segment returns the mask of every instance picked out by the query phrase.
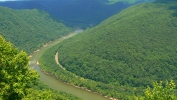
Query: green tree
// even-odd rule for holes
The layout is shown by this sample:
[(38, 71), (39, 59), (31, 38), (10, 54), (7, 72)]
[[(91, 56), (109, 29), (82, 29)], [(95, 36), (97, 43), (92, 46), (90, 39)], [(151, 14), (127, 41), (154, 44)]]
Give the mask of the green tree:
[(170, 82), (166, 81), (166, 85), (164, 87), (161, 80), (158, 84), (158, 82), (154, 82), (153, 85), (153, 89), (152, 89), (149, 87), (147, 88), (145, 92), (145, 96), (144, 100), (176, 100), (177, 98), (174, 93), (174, 90), (176, 86), (174, 82), (174, 81), (171, 80)]
[(31, 87), (34, 83), (35, 84), (39, 76), (36, 71), (30, 70), (28, 63), (29, 59), (26, 53), (22, 51), (18, 51), (18, 49), (14, 47), (11, 43), (7, 42), (0, 35), (0, 98), (1, 96), (3, 100), (17, 100), (22, 99), (26, 94), (27, 96), (27, 89)]
[[(23, 99), (24, 100), (54, 100), (52, 97), (52, 92), (48, 90), (36, 90), (31, 88), (27, 90), (27, 91), (28, 96), (27, 94)], [(54, 96), (54, 95), (53, 94), (53, 96)]]

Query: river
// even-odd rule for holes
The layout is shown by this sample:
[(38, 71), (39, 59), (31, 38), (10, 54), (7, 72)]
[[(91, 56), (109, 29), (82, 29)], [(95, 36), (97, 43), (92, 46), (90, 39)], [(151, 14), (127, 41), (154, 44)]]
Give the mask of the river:
[(78, 30), (68, 35), (55, 40), (55, 41), (50, 42), (43, 47), (31, 54), (29, 65), (36, 70), (37, 70), (40, 75), (40, 80), (50, 87), (50, 88), (60, 91), (64, 91), (64, 92), (73, 94), (85, 100), (109, 100), (109, 99), (100, 95), (96, 93), (91, 92), (80, 88), (77, 88), (73, 86), (60, 81), (53, 77), (44, 73), (40, 70), (40, 66), (37, 63), (37, 62), (39, 58), (43, 53), (45, 50), (59, 43), (64, 40), (69, 38), (77, 34), (78, 33), (80, 33), (84, 31), (82, 30)]

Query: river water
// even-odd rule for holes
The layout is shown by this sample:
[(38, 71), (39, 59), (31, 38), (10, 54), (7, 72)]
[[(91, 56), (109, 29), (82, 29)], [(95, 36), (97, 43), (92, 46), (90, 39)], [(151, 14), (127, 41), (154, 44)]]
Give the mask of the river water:
[(36, 64), (38, 63), (37, 62), (39, 58), (45, 50), (57, 44), (63, 40), (64, 40), (73, 36), (78, 33), (80, 33), (84, 31), (82, 30), (78, 30), (73, 33), (64, 37), (57, 39), (54, 41), (50, 42), (45, 46), (41, 48), (33, 53), (32, 53), (29, 64), (30, 64), (30, 67), (35, 68), (33, 69), (37, 70), (40, 75), (40, 80), (42, 81), (51, 88), (52, 88), (59, 91), (64, 91), (64, 92), (73, 94), (85, 100), (109, 100), (109, 99), (102, 96), (96, 93), (90, 92), (80, 88), (77, 88), (73, 86), (60, 81), (53, 77), (44, 73), (40, 70), (40, 66)]

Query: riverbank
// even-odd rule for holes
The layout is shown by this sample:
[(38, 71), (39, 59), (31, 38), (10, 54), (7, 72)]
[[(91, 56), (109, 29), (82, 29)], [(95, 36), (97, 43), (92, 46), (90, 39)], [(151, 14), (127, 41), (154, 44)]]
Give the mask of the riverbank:
[[(40, 75), (40, 80), (50, 87), (50, 88), (60, 91), (64, 91), (64, 92), (73, 94), (79, 97), (84, 99), (85, 100), (108, 100), (108, 98), (100, 95), (97, 93), (95, 92), (94, 94), (93, 92), (89, 90), (85, 90), (85, 88), (83, 87), (75, 86), (72, 84), (68, 84), (70, 83), (60, 81), (60, 79), (50, 75), (49, 73), (45, 72), (42, 71), (39, 66), (42, 63), (38, 62), (40, 56), (48, 49), (59, 43), (65, 39), (69, 38), (77, 34), (78, 30), (77, 32), (75, 32), (66, 36), (60, 37), (62, 38), (57, 39), (54, 41), (52, 41), (48, 42), (48, 45), (42, 47), (35, 51), (36, 52), (31, 53), (30, 57), (28, 58), (30, 58), (30, 62), (29, 63), (31, 68), (35, 70), (37, 70)], [(81, 32), (83, 31), (78, 31)], [(53, 61), (55, 61), (54, 59)]]
[[(109, 98), (109, 100), (118, 100), (118, 99), (106, 96), (103, 95), (97, 92), (95, 92), (86, 88), (87, 87), (80, 87), (76, 85), (68, 83), (69, 82), (64, 82), (67, 84), (69, 84), (77, 88), (84, 89), (84, 90), (98, 94), (107, 98)], [(59, 53), (57, 51), (54, 58), (55, 58), (55, 60), (56, 64), (60, 66), (58, 67), (60, 67), (64, 70), (66, 70), (60, 63), (58, 57)], [(48, 73), (45, 71), (41, 69), (43, 72), (52, 76), (59, 80), (55, 75), (50, 75), (52, 74)], [(60, 81), (62, 81), (61, 79)]]
[[(42, 46), (40, 47), (36, 50), (31, 53), (30, 53), (29, 57), (31, 58), (34, 53), (40, 51), (41, 48), (48, 48), (52, 46), (53, 46), (59, 42), (57, 41), (61, 42), (60, 41), (71, 37), (75, 35), (84, 31), (85, 30), (80, 29), (78, 30), (76, 30), (67, 34), (64, 36), (62, 36), (52, 41), (51, 40), (47, 42)], [(51, 45), (52, 43), (53, 45)], [(57, 43), (55, 43), (55, 42), (56, 42)], [(48, 45), (49, 45), (49, 46), (48, 47)], [(54, 43), (54, 44), (53, 44), (53, 43)]]
[[(103, 95), (97, 92), (95, 92), (85, 87), (80, 87), (76, 85), (74, 85), (66, 82), (64, 83), (69, 84), (75, 87), (83, 89), (87, 91), (95, 93), (105, 97), (106, 98), (108, 98), (110, 100), (118, 100), (118, 99), (106, 96)], [(63, 70), (67, 70), (60, 64), (58, 57), (59, 53), (58, 55), (58, 52), (56, 52), (55, 57), (55, 61)], [(55, 75), (54, 77), (56, 77)], [(50, 73), (50, 75), (51, 75), (51, 74)], [(53, 75), (52, 74), (52, 76), (53, 76)]]
[(80, 87), (76, 85), (68, 83), (69, 82), (64, 82), (58, 78), (54, 75), (42, 69), (40, 69), (42, 72), (55, 78), (58, 80), (63, 82), (64, 83), (77, 88), (90, 92), (95, 93), (93, 94), (97, 94), (104, 97), (105, 98), (109, 99), (110, 100), (118, 100), (118, 99), (106, 96), (103, 95), (97, 92), (95, 92), (86, 88), (87, 87)]

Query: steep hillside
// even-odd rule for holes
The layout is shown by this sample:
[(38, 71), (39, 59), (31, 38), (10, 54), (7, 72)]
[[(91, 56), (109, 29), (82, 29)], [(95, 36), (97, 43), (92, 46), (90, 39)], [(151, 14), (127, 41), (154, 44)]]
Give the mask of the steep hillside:
[(56, 22), (56, 21), (52, 19), (50, 15), (43, 11), (37, 10), (13, 10), (8, 8), (0, 7), (0, 31), (1, 35), (5, 37), (8, 41), (10, 41), (21, 50), (25, 50), (28, 53), (30, 53), (43, 45), (47, 42), (51, 40), (53, 40), (70, 32), (72, 30), (60, 22)]
[(100, 25), (76, 37), (64, 42), (59, 48), (59, 54), (60, 61), (64, 67), (69, 70), (76, 74), (87, 78), (106, 83), (118, 82), (123, 85), (128, 84), (134, 86), (145, 86), (153, 80), (175, 79), (177, 76), (174, 75), (177, 69), (176, 67), (176, 63), (177, 31), (177, 17), (173, 16), (176, 10), (169, 9), (176, 5), (170, 4), (167, 5), (155, 3), (157, 4), (144, 4), (135, 6), (125, 10), (119, 14), (114, 16), (100, 24)]
[[(83, 85), (100, 93), (106, 94), (113, 97), (120, 98), (126, 98), (125, 94), (126, 95), (136, 95), (143, 92), (142, 88), (146, 87), (147, 85), (151, 85), (152, 81), (162, 80), (162, 81), (171, 79), (176, 80), (177, 76), (176, 74), (177, 68), (177, 53), (176, 49), (177, 45), (177, 29), (176, 2), (168, 2), (164, 3), (157, 2), (159, 3), (148, 3), (134, 6), (127, 9), (118, 14), (113, 16), (94, 28), (93, 29), (87, 30), (83, 33), (77, 36), (67, 40), (58, 45), (55, 49), (58, 47), (59, 57), (59, 62), (69, 71), (73, 73), (86, 79), (90, 79), (95, 81), (95, 82), (84, 80), (83, 79), (84, 83), (79, 83), (73, 79), (68, 79), (69, 82), (83, 86)], [(50, 66), (46, 64), (43, 68), (49, 71), (58, 77), (60, 77), (61, 69), (56, 66), (51, 69), (45, 68)], [(50, 49), (53, 51), (48, 51), (47, 50), (48, 55), (54, 54), (55, 50)], [(74, 75), (66, 74), (66, 75), (71, 77)], [(47, 56), (47, 54), (43, 55)]]

